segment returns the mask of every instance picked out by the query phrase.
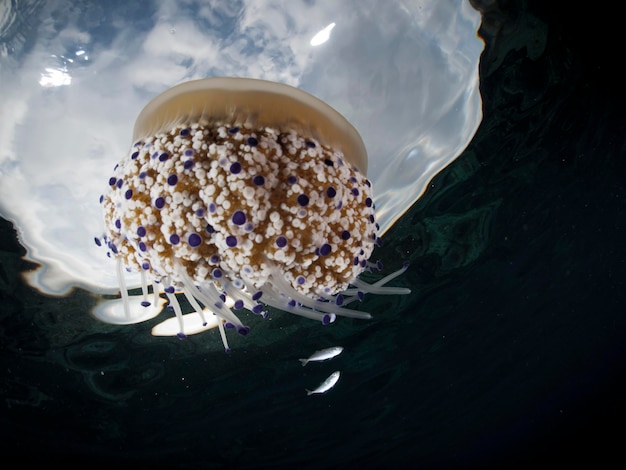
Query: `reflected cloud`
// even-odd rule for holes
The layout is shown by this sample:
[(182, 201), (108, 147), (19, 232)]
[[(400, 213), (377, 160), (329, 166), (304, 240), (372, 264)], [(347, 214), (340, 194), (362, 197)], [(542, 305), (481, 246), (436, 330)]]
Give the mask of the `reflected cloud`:
[(39, 84), (43, 87), (49, 87), (64, 86), (71, 85), (72, 80), (67, 70), (61, 69), (46, 68), (39, 81)]
[(311, 39), (310, 44), (313, 46), (317, 46), (322, 44), (326, 42), (330, 39), (330, 34), (332, 30), (335, 27), (336, 23), (331, 23), (319, 32)]

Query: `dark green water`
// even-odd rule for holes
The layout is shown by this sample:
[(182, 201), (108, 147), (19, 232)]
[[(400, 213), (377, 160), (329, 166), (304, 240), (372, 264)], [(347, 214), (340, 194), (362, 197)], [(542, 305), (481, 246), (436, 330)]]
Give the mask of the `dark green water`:
[[(23, 283), (17, 272), (27, 268), (11, 225), (3, 220), (0, 226), (0, 448), (5, 455), (19, 456), (22, 462), (55, 462), (126, 468), (450, 468), (509, 468), (515, 464), (586, 463), (599, 465), (622, 454), (626, 357), (626, 126), (624, 93), (609, 45), (619, 30), (613, 29), (609, 11), (568, 12), (536, 2), (486, 2), (481, 33), (487, 44), (480, 68), (485, 120), (463, 156), (436, 177), (427, 193), (385, 237), (385, 244), (375, 254), (390, 270), (409, 260), (412, 266), (396, 284), (413, 288), (410, 297), (367, 298), (367, 310), (376, 312), (373, 322), (342, 320), (328, 329), (287, 315), (274, 315), (272, 322), (249, 322), (254, 329), (248, 338), (232, 338), (233, 354), (225, 356), (215, 331), (184, 340), (151, 338), (148, 331), (154, 322), (119, 328), (102, 324), (86, 314), (95, 300), (82, 290), (62, 299), (43, 297)], [(338, 344), (346, 349), (334, 362), (301, 366), (297, 359), (307, 352)], [(308, 397), (303, 390), (315, 386), (334, 370), (342, 370), (340, 382), (328, 395)]]

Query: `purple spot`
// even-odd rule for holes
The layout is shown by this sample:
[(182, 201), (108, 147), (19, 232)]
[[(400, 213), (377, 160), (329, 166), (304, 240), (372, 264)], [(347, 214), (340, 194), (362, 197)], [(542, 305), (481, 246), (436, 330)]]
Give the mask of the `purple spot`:
[(209, 259), (209, 263), (211, 264), (215, 264), (219, 263), (220, 259), (219, 255), (212, 255)]
[(116, 183), (117, 179), (115, 177), (111, 177), (109, 180), (109, 184), (110, 186), (114, 186)]
[(248, 145), (252, 147), (254, 147), (258, 145), (258, 140), (254, 137), (249, 137), (247, 140)]
[(229, 135), (230, 134), (235, 134), (239, 132), (239, 127), (233, 127), (228, 130)]
[(297, 177), (293, 175), (292, 175), (287, 178), (287, 182), (289, 185), (293, 185), (296, 184), (297, 180)]
[(146, 234), (146, 230), (143, 226), (139, 226), (136, 232), (139, 237), (144, 237)]
[(371, 207), (373, 202), (371, 198), (367, 197), (365, 201), (365, 203), (367, 207)]
[(116, 186), (118, 189), (122, 187), (123, 183), (124, 183), (122, 179), (118, 179), (116, 183)]
[(104, 198), (103, 194), (102, 196), (101, 194), (99, 198), (99, 203), (101, 204), (103, 202)]
[(163, 162), (167, 161), (169, 157), (168, 153), (164, 153), (166, 152), (162, 153), (161, 153), (158, 158), (159, 158), (159, 161)]
[(324, 162), (327, 166), (332, 166), (334, 165), (333, 161), (329, 159), (325, 159)]
[(210, 203), (208, 207), (208, 211), (211, 213), (215, 213), (217, 209), (217, 205), (216, 207), (215, 203)]
[(237, 326), (237, 331), (240, 335), (245, 336), (249, 333), (250, 329), (248, 326), (239, 326), (238, 328)]
[(341, 238), (344, 240), (348, 240), (351, 236), (349, 231), (345, 230), (341, 233)]
[(342, 294), (339, 294), (336, 296), (335, 303), (337, 306), (341, 306), (343, 304), (344, 300), (344, 298)]
[(258, 291), (252, 296), (252, 300), (255, 301), (259, 300), (262, 296), (262, 291)]
[(355, 195), (355, 197), (359, 195), (359, 191), (358, 188), (352, 188), (351, 192), (354, 197)]
[(132, 198), (133, 193), (132, 189), (128, 189), (125, 193), (125, 198), (128, 200)]
[(226, 243), (228, 247), (235, 247), (237, 244), (237, 238), (234, 236), (231, 235), (226, 237)]
[(369, 218), (370, 222), (374, 223), (375, 222), (375, 218), (374, 215), (370, 215)]
[(148, 301), (142, 301), (141, 304), (141, 306), (146, 307), (148, 307), (152, 304)]
[(138, 176), (140, 180), (141, 179), (145, 179), (146, 175), (147, 175), (145, 171), (141, 171), (143, 172), (140, 172)]
[(147, 248), (144, 242), (140, 242), (138, 245), (138, 246), (140, 250), (140, 251), (144, 252), (148, 249)]
[(252, 312), (255, 314), (261, 314), (263, 310), (263, 305), (261, 304), (257, 304), (253, 307)]
[(181, 129), (179, 133), (180, 136), (188, 136), (190, 132), (189, 129), (185, 128), (186, 129)]
[(283, 248), (287, 245), (287, 241), (286, 237), (282, 236), (278, 236), (276, 240), (276, 244), (279, 248)]
[(133, 160), (137, 158), (139, 154), (139, 152), (135, 151), (137, 152), (132, 153), (131, 158), (132, 160), (133, 158)]
[(320, 247), (319, 252), (321, 256), (327, 256), (331, 253), (332, 249), (331, 245), (326, 243)]
[(204, 208), (200, 208), (195, 211), (195, 215), (200, 218), (204, 216), (205, 211)]
[(178, 180), (178, 179), (177, 175), (173, 174), (168, 177), (167, 182), (170, 186), (173, 186), (177, 184)]
[(244, 212), (242, 211), (237, 211), (233, 214), (232, 219), (232, 221), (234, 224), (239, 226), (244, 224), (246, 221), (246, 216)]
[(305, 194), (300, 194), (297, 199), (297, 201), (299, 205), (304, 207), (308, 205), (309, 201), (309, 197)]
[(241, 164), (239, 162), (235, 162), (231, 164), (230, 168), (230, 172), (233, 174), (238, 174), (241, 172), (242, 168)]
[(154, 152), (151, 157), (152, 159), (156, 159), (158, 156), (158, 152)]
[(317, 145), (313, 142), (308, 140), (304, 142), (308, 148), (315, 148), (316, 146)]
[(189, 235), (188, 239), (188, 243), (191, 247), (195, 247), (199, 246), (202, 242), (202, 239), (200, 235), (196, 233), (193, 233)]
[(218, 268), (214, 268), (212, 272), (212, 277), (217, 279), (221, 278), (223, 273), (222, 273), (221, 269)]
[(336, 191), (334, 187), (328, 187), (326, 193), (327, 197), (330, 198), (334, 198), (336, 195)]
[(258, 186), (262, 186), (264, 184), (265, 180), (265, 178), (261, 175), (256, 175), (253, 179), (253, 183)]
[(194, 161), (192, 160), (188, 160), (184, 162), (183, 166), (185, 170), (187, 170), (191, 169), (194, 165)]
[(142, 265), (142, 269), (144, 270), (148, 270), (150, 268), (150, 264), (147, 262), (143, 262)]
[(175, 293), (175, 288), (172, 286), (168, 286), (164, 288), (165, 293), (171, 294)]
[(205, 231), (210, 234), (215, 233), (215, 230), (212, 225), (208, 224), (206, 225)]
[(302, 285), (304, 284), (306, 280), (304, 276), (298, 276), (296, 279), (296, 281), (298, 285)]
[(233, 308), (236, 310), (242, 309), (244, 305), (244, 304), (243, 300), (239, 299), (234, 303)]
[(339, 201), (336, 206), (336, 209), (339, 210), (342, 208), (343, 204), (343, 202), (341, 201)]
[(165, 199), (163, 197), (159, 197), (155, 200), (154, 204), (157, 209), (161, 209), (164, 207), (165, 203)]
[(97, 246), (102, 246), (102, 243), (100, 239), (96, 237), (94, 237), (94, 241)]
[(115, 223), (115, 227), (118, 229), (121, 229), (121, 223), (120, 219), (116, 219)]
[(173, 245), (177, 245), (180, 241), (180, 237), (176, 234), (172, 234), (169, 238), (170, 243)]
[(189, 157), (193, 156), (195, 153), (195, 151), (194, 150), (189, 148), (184, 151), (184, 156)]

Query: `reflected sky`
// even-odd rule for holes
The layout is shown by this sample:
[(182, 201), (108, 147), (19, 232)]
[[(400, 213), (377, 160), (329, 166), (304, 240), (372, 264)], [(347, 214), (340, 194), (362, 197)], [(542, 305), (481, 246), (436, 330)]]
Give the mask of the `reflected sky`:
[(113, 265), (94, 244), (93, 237), (104, 230), (98, 198), (105, 188), (109, 169), (127, 152), (136, 115), (153, 96), (182, 81), (212, 76), (244, 76), (281, 82), (302, 88), (332, 105), (360, 131), (370, 156), (368, 175), (373, 184), (381, 232), (386, 231), (424, 191), (432, 177), (462, 152), (473, 136), (482, 117), (478, 81), (478, 61), (484, 45), (476, 35), (481, 16), (465, 2), (442, 0), (379, 3), (374, 1), (236, 1), (82, 2), (80, 12), (71, 1), (2, 2), (0, 10), (0, 215), (14, 222), (30, 258), (43, 266), (27, 280), (46, 294), (63, 294), (76, 284), (101, 293), (118, 288)]

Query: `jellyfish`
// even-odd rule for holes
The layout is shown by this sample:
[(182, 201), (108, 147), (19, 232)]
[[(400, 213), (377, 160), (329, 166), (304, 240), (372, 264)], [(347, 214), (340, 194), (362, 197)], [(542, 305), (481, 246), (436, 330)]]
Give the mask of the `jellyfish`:
[[(357, 130), (332, 107), (296, 87), (262, 80), (241, 78), (209, 78), (187, 82), (169, 89), (149, 102), (137, 117), (131, 149), (108, 176), (107, 191), (100, 197), (106, 231), (94, 239), (115, 261), (124, 315), (116, 316), (100, 312), (97, 316), (110, 323), (132, 323), (157, 314), (160, 293), (164, 293), (175, 314), (178, 338), (217, 325), (224, 347), (229, 352), (226, 330), (232, 329), (245, 336), (250, 330), (241, 320), (243, 311), (268, 317), (267, 306), (329, 324), (339, 316), (363, 319), (372, 318), (369, 313), (348, 307), (368, 293), (382, 295), (408, 294), (411, 290), (387, 285), (408, 268), (408, 264), (371, 284), (359, 278), (364, 271), (382, 270), (382, 263), (369, 261), (375, 247), (380, 244), (372, 184), (367, 177), (367, 152)], [(142, 293), (134, 303), (126, 289), (126, 271), (140, 272)], [(185, 296), (194, 311), (184, 314), (177, 295)]]

